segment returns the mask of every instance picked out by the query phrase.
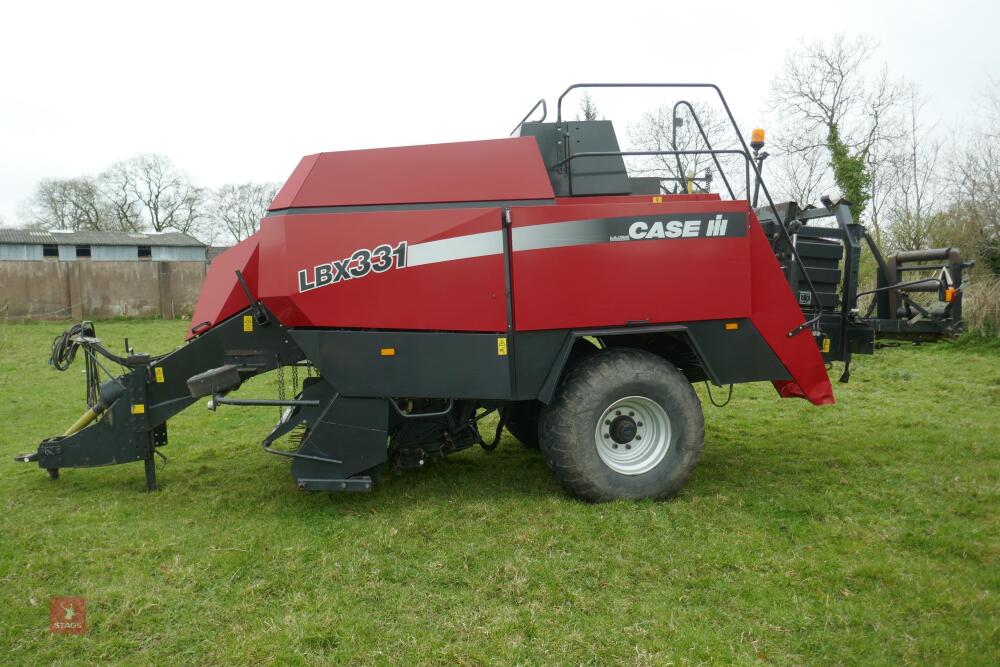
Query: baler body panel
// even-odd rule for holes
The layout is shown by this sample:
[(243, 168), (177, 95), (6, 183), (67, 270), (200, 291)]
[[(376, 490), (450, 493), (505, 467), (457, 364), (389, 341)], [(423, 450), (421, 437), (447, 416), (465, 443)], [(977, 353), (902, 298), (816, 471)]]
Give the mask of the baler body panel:
[(216, 256), (209, 267), (192, 318), (187, 334), (188, 340), (207, 329), (213, 327), (247, 307), (248, 299), (235, 275), (235, 271), (240, 271), (246, 279), (251, 290), (255, 290), (258, 273), (258, 248), (259, 240), (256, 235), (248, 238)]
[(271, 211), (293, 208), (307, 208), (450, 202), (478, 202), (543, 199), (553, 199), (553, 190), (534, 137), (517, 137), (504, 139), (325, 153), (305, 157), (270, 205)]
[(272, 216), (266, 219), (258, 235), (262, 267), (258, 297), (288, 326), (307, 327), (497, 332), (506, 331), (506, 305), (500, 212), (498, 208)]
[[(192, 324), (214, 326), (250, 304), (234, 273), (242, 270), (252, 293), (286, 328), (514, 335), (510, 343), (515, 356), (519, 334), (672, 325), (687, 328), (698, 322), (750, 321), (783, 367), (769, 377), (783, 396), (801, 396), (815, 403), (832, 403), (832, 391), (817, 347), (808, 332), (787, 336), (804, 318), (755, 216), (745, 201), (722, 201), (714, 194), (646, 196), (611, 195), (555, 199), (533, 138), (322, 154), (305, 158), (276, 199), (257, 234), (215, 259)], [(479, 398), (523, 396), (514, 373), (504, 391), (501, 371), (494, 387)], [(405, 373), (391, 382), (399, 395), (426, 396), (430, 388), (414, 377), (413, 392), (406, 393)], [(371, 359), (359, 365), (378, 374), (377, 364), (401, 364), (405, 361)], [(746, 368), (726, 376), (756, 377), (767, 364)], [(353, 394), (363, 383), (340, 381)], [(477, 365), (465, 360), (474, 376)]]
[[(512, 209), (514, 304), (516, 329), (525, 331), (569, 328), (623, 326), (628, 324), (678, 322), (710, 319), (750, 317), (751, 311), (747, 206), (738, 202), (701, 201), (652, 204), (649, 198), (632, 197), (629, 203), (528, 207)], [(727, 236), (659, 237), (653, 226), (698, 219), (700, 223), (720, 213), (728, 217)], [(635, 223), (655, 236), (642, 239), (628, 237), (628, 229)]]

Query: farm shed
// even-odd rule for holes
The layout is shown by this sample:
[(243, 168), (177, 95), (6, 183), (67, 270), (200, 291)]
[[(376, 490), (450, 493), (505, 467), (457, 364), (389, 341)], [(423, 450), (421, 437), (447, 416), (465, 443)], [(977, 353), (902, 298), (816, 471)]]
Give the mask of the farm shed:
[(107, 232), (84, 231), (76, 232), (0, 229), (0, 318), (13, 320), (36, 319), (131, 317), (175, 317), (190, 313), (198, 297), (206, 269), (206, 245), (191, 236), (177, 232), (159, 233)]
[(0, 260), (48, 260), (73, 261), (77, 260), (114, 261), (205, 261), (206, 245), (191, 236), (178, 232), (151, 233), (91, 231), (52, 231), (9, 229), (0, 229)]

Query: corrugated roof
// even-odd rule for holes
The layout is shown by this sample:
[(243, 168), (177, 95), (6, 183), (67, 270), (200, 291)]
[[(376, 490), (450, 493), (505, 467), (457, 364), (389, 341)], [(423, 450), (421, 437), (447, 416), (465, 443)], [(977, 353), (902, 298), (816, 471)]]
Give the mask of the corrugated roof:
[(93, 231), (63, 232), (0, 228), (0, 244), (36, 244), (133, 246), (137, 245), (152, 246), (169, 246), (206, 247), (203, 243), (191, 236), (178, 232), (148, 233)]

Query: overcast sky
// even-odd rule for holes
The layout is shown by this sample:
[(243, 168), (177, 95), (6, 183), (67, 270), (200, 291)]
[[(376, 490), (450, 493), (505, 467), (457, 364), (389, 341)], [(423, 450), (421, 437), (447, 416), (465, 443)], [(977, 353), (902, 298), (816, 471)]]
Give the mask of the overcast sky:
[[(871, 34), (880, 44), (879, 55), (893, 74), (918, 83), (929, 100), (928, 113), (945, 127), (962, 124), (990, 77), (1000, 78), (999, 2), (729, 2), (472, 2), (235, 2), (65, 2), (5, 2), (0, 10), (0, 216), (11, 226), (39, 178), (97, 174), (112, 162), (143, 152), (164, 152), (202, 186), (238, 181), (283, 181), (303, 155), (320, 151), (504, 137), (539, 96), (553, 101), (568, 84), (580, 81), (710, 81), (722, 86), (744, 132), (761, 122), (769, 83), (795, 40), (817, 38), (840, 31)], [(593, 99), (610, 120), (633, 119), (664, 102), (663, 96), (597, 92)]]

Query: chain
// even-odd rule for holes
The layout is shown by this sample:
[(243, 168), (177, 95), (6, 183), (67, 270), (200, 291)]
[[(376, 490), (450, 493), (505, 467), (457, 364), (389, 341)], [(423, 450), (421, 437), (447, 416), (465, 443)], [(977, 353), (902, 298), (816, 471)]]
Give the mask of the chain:
[(284, 367), (279, 365), (277, 368), (278, 394), (278, 398), (283, 401), (286, 400), (286, 384), (284, 372)]
[[(284, 369), (279, 360), (277, 368), (278, 394), (279, 401), (286, 401), (286, 393)], [(280, 405), (278, 408), (279, 416), (279, 421), (284, 409), (284, 408)]]
[(291, 368), (292, 389), (293, 397), (297, 397), (299, 393), (298, 364), (293, 364)]

